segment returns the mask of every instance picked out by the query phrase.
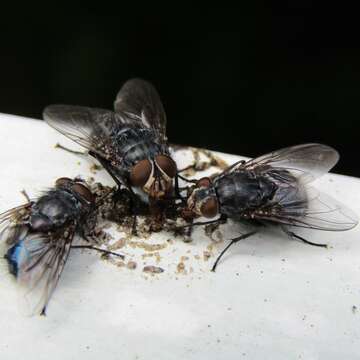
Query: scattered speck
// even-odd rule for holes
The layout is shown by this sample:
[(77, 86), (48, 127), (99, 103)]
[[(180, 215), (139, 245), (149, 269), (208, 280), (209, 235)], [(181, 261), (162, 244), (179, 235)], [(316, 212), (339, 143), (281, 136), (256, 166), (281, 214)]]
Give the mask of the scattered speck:
[(352, 312), (355, 314), (357, 311), (357, 306), (353, 305), (352, 308)]
[(177, 272), (180, 273), (185, 273), (185, 264), (183, 262), (179, 262), (177, 265)]
[(137, 265), (138, 264), (134, 261), (129, 261), (126, 266), (128, 269), (132, 270), (136, 269)]
[(203, 253), (203, 257), (204, 261), (206, 261), (211, 257), (211, 253), (208, 251), (204, 251)]
[(164, 272), (164, 271), (165, 270), (160, 267), (150, 265), (143, 267), (143, 272), (149, 273), (156, 274)]

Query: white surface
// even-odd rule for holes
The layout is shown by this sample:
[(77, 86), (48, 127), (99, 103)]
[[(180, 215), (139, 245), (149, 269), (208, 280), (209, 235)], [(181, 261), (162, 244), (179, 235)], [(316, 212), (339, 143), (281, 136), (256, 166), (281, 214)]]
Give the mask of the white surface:
[[(160, 252), (164, 273), (153, 276), (144, 276), (140, 259), (145, 250), (135, 250), (130, 247), (122, 249), (129, 259), (133, 256), (138, 260), (138, 269), (132, 270), (118, 267), (89, 252), (72, 252), (57, 289), (50, 302), (47, 317), (22, 317), (18, 311), (15, 286), (5, 271), (0, 276), (0, 359), (7, 359), (127, 359), (323, 359), (360, 359), (360, 226), (351, 231), (337, 233), (313, 231), (307, 233), (308, 240), (328, 243), (333, 246), (327, 250), (292, 241), (277, 231), (264, 232), (233, 247), (214, 274), (209, 271), (216, 254), (225, 244), (218, 244), (213, 251), (214, 256), (208, 261), (203, 260), (203, 252), (211, 242), (199, 228), (195, 233), (191, 244), (185, 244), (179, 239)], [(1, 114), (0, 149), (1, 170), (0, 185), (0, 212), (25, 201), (19, 191), (24, 188), (33, 196), (53, 183), (56, 178), (62, 176), (91, 175), (89, 168), (93, 161), (89, 158), (80, 158), (53, 148), (56, 142), (76, 148), (73, 144), (41, 122)], [(360, 179), (328, 174), (314, 184), (360, 213)], [(188, 271), (193, 266), (193, 273), (176, 274), (176, 265), (184, 254), (190, 258), (185, 263)], [(236, 225), (222, 226), (225, 239), (236, 233)], [(102, 171), (95, 176), (97, 180), (112, 183), (106, 173)], [(159, 244), (169, 238), (169, 234), (161, 234), (151, 241)], [(237, 158), (223, 155), (232, 163)], [(147, 258), (146, 263), (151, 264), (152, 258)], [(197, 253), (201, 259), (194, 259)], [(357, 311), (351, 310), (355, 304)]]

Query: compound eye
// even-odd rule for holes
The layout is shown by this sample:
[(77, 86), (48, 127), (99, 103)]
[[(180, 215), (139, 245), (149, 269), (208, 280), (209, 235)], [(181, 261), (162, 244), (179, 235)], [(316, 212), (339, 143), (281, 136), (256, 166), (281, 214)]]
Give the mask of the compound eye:
[(58, 187), (62, 187), (69, 186), (72, 182), (73, 184), (73, 180), (69, 178), (66, 177), (62, 177), (62, 178), (57, 179), (55, 183), (55, 186)]
[(175, 176), (177, 172), (177, 168), (176, 164), (173, 159), (165, 155), (157, 155), (155, 158), (155, 160), (157, 164), (165, 174), (171, 178), (175, 177)]
[(88, 202), (91, 203), (95, 201), (94, 196), (88, 188), (82, 184), (78, 183), (75, 183), (71, 188), (73, 192), (77, 193), (77, 194)]
[(137, 164), (136, 163), (133, 167), (130, 173), (130, 182), (132, 186), (137, 187), (143, 187), (147, 182), (151, 174), (152, 170), (152, 166), (151, 162), (147, 159), (139, 161)]
[(215, 217), (218, 213), (218, 203), (216, 199), (217, 198), (211, 197), (205, 201), (202, 205), (200, 210), (202, 215), (205, 217), (210, 218)]
[(198, 180), (197, 185), (199, 187), (204, 187), (209, 188), (211, 186), (211, 182), (210, 178), (206, 177), (205, 177)]

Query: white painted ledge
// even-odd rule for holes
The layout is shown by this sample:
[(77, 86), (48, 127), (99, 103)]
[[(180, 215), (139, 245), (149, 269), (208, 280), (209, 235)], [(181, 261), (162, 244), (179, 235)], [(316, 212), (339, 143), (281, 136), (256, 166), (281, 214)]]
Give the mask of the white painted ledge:
[[(155, 259), (149, 257), (143, 260), (141, 256), (146, 251), (124, 248), (122, 252), (139, 263), (136, 270), (121, 268), (99, 258), (98, 254), (72, 252), (57, 289), (50, 302), (47, 317), (24, 317), (18, 313), (15, 286), (6, 271), (2, 271), (0, 281), (0, 358), (4, 360), (25, 358), (38, 360), (47, 359), (165, 359), (277, 359), (358, 359), (360, 354), (360, 226), (351, 231), (337, 233), (313, 231), (307, 233), (310, 241), (327, 242), (333, 246), (329, 249), (315, 248), (289, 239), (277, 231), (264, 232), (233, 247), (214, 274), (209, 271), (216, 254), (223, 245), (214, 246), (212, 259), (203, 261), (203, 253), (211, 242), (200, 228), (194, 233), (192, 244), (186, 244), (177, 239), (160, 252), (160, 266), (166, 270), (163, 274), (145, 277), (142, 270), (143, 263), (156, 265)], [(93, 161), (89, 158), (81, 159), (53, 148), (56, 142), (76, 148), (73, 144), (41, 122), (8, 115), (0, 115), (0, 212), (21, 203), (23, 198), (19, 191), (24, 188), (33, 196), (62, 176), (91, 175), (89, 168)], [(314, 184), (360, 213), (360, 179), (329, 174)], [(185, 262), (187, 274), (177, 274), (177, 266), (182, 256), (190, 257)], [(222, 227), (225, 239), (233, 236), (237, 228), (231, 225)], [(169, 239), (169, 234), (158, 234), (148, 242), (161, 243)], [(103, 170), (96, 174), (96, 180), (111, 184), (111, 180)], [(223, 155), (232, 164), (238, 157)]]

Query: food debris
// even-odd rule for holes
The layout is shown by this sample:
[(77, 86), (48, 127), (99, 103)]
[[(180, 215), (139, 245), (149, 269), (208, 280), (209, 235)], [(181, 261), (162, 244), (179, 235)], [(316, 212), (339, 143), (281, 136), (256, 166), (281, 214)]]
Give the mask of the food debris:
[(131, 270), (133, 270), (137, 268), (137, 263), (134, 261), (129, 261), (126, 265), (127, 268)]
[(161, 244), (149, 244), (144, 242), (136, 241), (130, 241), (129, 244), (132, 248), (141, 248), (145, 250), (146, 251), (156, 251), (161, 250), (167, 247), (167, 243), (166, 242)]
[(164, 268), (163, 270), (161, 267), (150, 265), (146, 265), (148, 266), (144, 266), (143, 271), (144, 272), (154, 274), (158, 274), (164, 272)]
[(357, 306), (353, 305), (352, 308), (352, 312), (355, 314), (357, 311)]
[(89, 169), (92, 174), (96, 174), (97, 172), (98, 171), (102, 169), (103, 168), (99, 165), (94, 163), (89, 167)]
[(183, 262), (189, 260), (189, 257), (185, 256), (183, 256), (180, 258), (181, 262)]
[(91, 176), (87, 178), (86, 181), (89, 185), (90, 185), (94, 184), (95, 180), (95, 178)]
[(156, 253), (148, 253), (142, 254), (142, 258), (144, 259), (150, 257), (155, 257), (157, 265), (158, 264), (159, 264), (161, 260), (161, 257), (159, 252), (154, 252)]
[(187, 272), (185, 270), (185, 264), (183, 262), (179, 262), (177, 265), (177, 273), (183, 273)]
[(204, 261), (208, 261), (208, 259), (212, 256), (210, 252), (206, 250), (203, 252), (203, 259)]
[(128, 239), (128, 237), (124, 237), (122, 238), (121, 238), (114, 243), (109, 246), (108, 249), (111, 251), (117, 250), (123, 248), (125, 246)]

